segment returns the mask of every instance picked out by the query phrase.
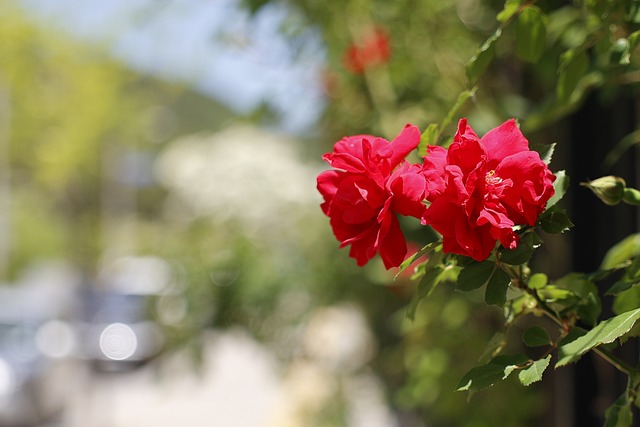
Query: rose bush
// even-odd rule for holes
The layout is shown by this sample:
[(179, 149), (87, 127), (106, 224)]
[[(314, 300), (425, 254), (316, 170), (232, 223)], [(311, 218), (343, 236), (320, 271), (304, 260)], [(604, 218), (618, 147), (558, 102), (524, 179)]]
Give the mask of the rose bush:
[(367, 135), (345, 137), (334, 146), (334, 151), (322, 157), (336, 169), (321, 173), (317, 179), (318, 189), (326, 201), (320, 206), (330, 220), (335, 235), (343, 247), (351, 244), (350, 256), (357, 260), (358, 265), (364, 265), (379, 252), (387, 269), (399, 266), (406, 257), (407, 248), (396, 214), (420, 218), (423, 224), (431, 226), (442, 235), (443, 252), (468, 256), (479, 262), (486, 259), (499, 241), (507, 249), (515, 249), (520, 241), (515, 227), (519, 225), (533, 226), (554, 192), (553, 184), (555, 177), (537, 152), (529, 150), (528, 142), (512, 118), (479, 138), (465, 119), (461, 119), (449, 150), (439, 146), (429, 146), (422, 165), (412, 164), (404, 159), (420, 142), (419, 130), (408, 124), (393, 142)]
[(379, 252), (386, 269), (399, 266), (405, 258), (407, 245), (396, 214), (421, 218), (426, 208), (423, 202), (427, 188), (421, 165), (408, 163), (404, 158), (419, 145), (420, 133), (417, 127), (408, 124), (392, 142), (369, 135), (347, 136), (335, 144), (333, 152), (324, 155), (323, 159), (335, 169), (322, 172), (317, 179), (317, 187), (324, 199), (321, 209), (328, 216), (335, 236), (343, 248), (351, 244), (350, 256), (356, 259), (358, 265), (364, 265)]
[[(482, 351), (477, 351), (481, 364), (466, 372), (456, 389), (474, 394), (515, 375), (524, 387), (542, 380), (547, 367), (559, 368), (577, 362), (590, 351), (609, 365), (606, 376), (599, 365), (597, 371), (608, 378), (613, 368), (628, 379), (615, 386), (583, 391), (587, 408), (607, 404), (599, 419), (606, 426), (631, 427), (640, 405), (640, 366), (635, 358), (640, 318), (640, 235), (634, 222), (614, 226), (609, 234), (597, 229), (610, 223), (593, 215), (578, 196), (568, 201), (575, 215), (593, 222), (583, 232), (594, 247), (581, 248), (570, 240), (560, 244), (555, 236), (575, 227), (561, 202), (571, 185), (564, 169), (551, 173), (549, 167), (558, 134), (577, 143), (568, 147), (570, 154), (587, 146), (593, 161), (574, 168), (579, 180), (597, 172), (593, 170), (604, 150), (608, 150), (598, 171), (612, 174), (582, 184), (613, 209), (620, 204), (640, 206), (640, 190), (628, 186), (619, 173), (634, 176), (633, 156), (624, 156), (639, 141), (637, 120), (628, 116), (637, 100), (627, 96), (640, 83), (640, 9), (637, 2), (615, 0), (575, 1), (562, 3), (506, 0), (495, 16), (494, 29), (465, 64), (466, 84), (447, 111), (435, 112), (438, 89), (414, 90), (418, 82), (439, 82), (450, 75), (436, 72), (433, 79), (424, 65), (443, 66), (437, 53), (440, 37), (429, 37), (429, 46), (401, 32), (415, 27), (402, 20), (389, 32), (404, 43), (394, 43), (394, 61), (378, 64), (380, 73), (365, 73), (364, 79), (343, 78), (345, 87), (356, 80), (353, 90), (358, 96), (334, 96), (340, 105), (335, 111), (354, 111), (365, 102), (369, 113), (346, 125), (370, 129), (388, 129), (392, 124), (430, 108), (429, 114), (441, 120), (426, 124), (417, 153), (424, 157), (421, 172), (424, 183), (422, 224), (437, 232), (422, 234), (423, 246), (401, 263), (396, 279), (410, 278), (415, 284), (405, 310), (409, 319), (434, 318), (433, 313), (417, 318), (417, 305), (445, 283), (454, 286), (456, 291), (472, 293), (474, 302), (482, 291), (486, 304), (497, 307), (504, 320)], [(520, 118), (525, 133), (542, 131), (534, 152), (513, 119), (479, 137), (463, 118), (454, 133), (448, 128), (470, 100), (475, 101), (468, 113), (489, 120), (506, 112)], [(398, 400), (433, 414), (426, 400), (425, 374), (420, 363), (408, 367), (408, 392)], [(422, 353), (430, 344), (424, 332), (418, 339), (411, 329), (405, 340), (412, 353)], [(404, 188), (392, 188), (387, 181), (384, 196), (400, 200)], [(340, 43), (358, 33), (358, 27), (343, 26), (350, 34), (335, 37)], [(335, 35), (335, 16), (329, 16), (326, 35)], [(539, 267), (554, 264), (556, 253), (564, 264), (538, 272)], [(406, 70), (419, 63), (414, 80)], [(627, 219), (628, 210), (608, 216)], [(599, 118), (588, 126), (584, 126), (584, 118)], [(413, 327), (428, 329), (426, 321)], [(589, 271), (568, 271), (579, 266)], [(630, 345), (630, 353), (620, 348)], [(424, 51), (428, 57), (417, 60)], [(541, 251), (548, 238), (550, 245)]]

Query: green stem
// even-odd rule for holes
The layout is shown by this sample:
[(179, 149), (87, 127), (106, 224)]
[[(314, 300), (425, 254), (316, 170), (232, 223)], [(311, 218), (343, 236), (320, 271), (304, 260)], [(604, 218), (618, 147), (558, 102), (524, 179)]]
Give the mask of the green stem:
[(621, 372), (629, 376), (630, 376), (633, 371), (633, 367), (624, 361), (613, 355), (610, 351), (603, 347), (596, 347), (591, 349), (597, 354), (612, 365)]

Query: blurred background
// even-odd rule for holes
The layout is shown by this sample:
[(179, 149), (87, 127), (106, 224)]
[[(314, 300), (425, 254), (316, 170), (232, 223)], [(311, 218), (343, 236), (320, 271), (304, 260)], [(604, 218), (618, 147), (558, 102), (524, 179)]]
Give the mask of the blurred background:
[[(484, 306), (482, 298), (442, 287), (419, 305), (414, 322), (405, 318), (413, 284), (375, 260), (362, 269), (339, 248), (320, 209), (314, 178), (327, 167), (320, 159), (345, 134), (372, 133), (392, 139), (408, 121), (421, 127), (442, 120), (467, 83), (465, 63), (496, 26), (495, 16), (505, 2), (485, 0), (438, 1), (188, 0), (0, 0), (0, 371), (0, 426), (82, 427), (207, 426), (238, 427), (448, 427), (578, 425), (572, 406), (585, 403), (573, 367), (544, 374), (548, 381), (525, 388), (510, 380), (472, 398), (454, 391), (462, 375), (477, 364), (502, 315)], [(542, 62), (535, 73), (506, 57), (478, 88), (478, 101), (462, 110), (480, 135), (510, 117), (525, 117), (555, 77)], [(606, 122), (598, 100), (588, 110), (538, 124), (527, 136), (538, 143), (562, 142), (551, 169), (582, 173), (575, 181), (596, 177), (595, 167), (575, 167), (571, 140), (590, 145), (589, 113)], [(557, 236), (541, 253), (537, 262), (552, 278), (578, 267), (575, 260), (597, 266), (600, 248), (578, 257), (568, 236)], [(616, 394), (610, 381), (589, 395), (597, 415)], [(403, 224), (417, 247), (422, 243), (419, 223)], [(578, 378), (597, 381), (590, 365)], [(584, 135), (575, 137), (576, 122)]]

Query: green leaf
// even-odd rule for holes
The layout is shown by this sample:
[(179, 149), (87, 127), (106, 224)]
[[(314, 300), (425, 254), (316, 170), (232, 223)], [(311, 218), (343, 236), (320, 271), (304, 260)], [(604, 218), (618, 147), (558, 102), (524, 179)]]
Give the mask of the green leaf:
[(627, 312), (635, 309), (640, 308), (640, 287), (634, 286), (630, 288), (617, 294), (615, 298), (612, 306), (612, 310), (615, 314), (619, 314)]
[(417, 307), (420, 300), (426, 297), (430, 296), (440, 282), (439, 277), (445, 269), (439, 265), (428, 269), (418, 284), (415, 296), (412, 300), (407, 309), (407, 317), (413, 321)]
[(559, 234), (570, 229), (574, 225), (569, 218), (564, 209), (554, 206), (550, 209), (547, 209), (541, 216), (539, 220), (541, 226), (544, 231), (551, 234)]
[[(640, 39), (640, 30), (637, 30), (629, 35), (627, 38), (629, 41), (631, 50), (635, 49)], [(638, 10), (640, 10), (640, 3), (638, 3)]]
[(640, 233), (636, 233), (628, 236), (610, 248), (605, 255), (600, 266), (600, 270), (607, 270), (616, 268), (630, 259), (635, 257), (640, 256)]
[(548, 285), (543, 288), (537, 291), (538, 296), (546, 303), (554, 303), (554, 302), (570, 300), (572, 301), (575, 299), (575, 295), (573, 291), (566, 289), (560, 288), (554, 285)]
[(463, 291), (472, 291), (481, 287), (488, 281), (496, 267), (494, 262), (489, 261), (477, 262), (475, 261), (463, 268), (460, 272), (456, 286), (456, 289)]
[(515, 51), (517, 56), (524, 61), (533, 63), (537, 62), (542, 55), (546, 46), (547, 29), (546, 26), (546, 17), (538, 7), (534, 6), (526, 6), (518, 16), (515, 29), (515, 36), (516, 42)]
[(576, 361), (585, 353), (598, 345), (610, 343), (628, 332), (633, 326), (640, 316), (640, 309), (636, 309), (611, 318), (600, 323), (596, 327), (589, 331), (584, 335), (571, 342), (560, 347), (558, 353), (559, 359), (555, 367), (560, 367)]
[(399, 267), (399, 270), (395, 277), (396, 278), (407, 268), (417, 260), (426, 255), (428, 255), (435, 250), (441, 245), (441, 241), (436, 241), (430, 243), (426, 245), (413, 255), (404, 260)]
[(496, 383), (505, 379), (516, 369), (530, 360), (522, 355), (501, 355), (493, 359), (489, 363), (472, 369), (466, 374), (463, 377), (458, 384), (457, 391), (478, 391), (492, 386)]
[(471, 83), (474, 83), (478, 78), (486, 69), (492, 60), (495, 53), (495, 45), (502, 33), (501, 29), (499, 28), (488, 38), (478, 50), (474, 56), (466, 63), (466, 73), (468, 78)]
[(505, 3), (504, 8), (499, 12), (497, 16), (497, 20), (502, 23), (506, 22), (514, 16), (518, 11), (520, 7), (524, 0), (507, 0)]
[(418, 148), (418, 153), (421, 157), (426, 156), (427, 152), (427, 146), (432, 145), (436, 145), (439, 136), (439, 132), (437, 124), (431, 122), (422, 134)]
[(544, 288), (547, 284), (548, 282), (548, 278), (546, 274), (542, 273), (534, 273), (529, 279), (527, 283), (527, 287), (531, 289), (540, 289)]
[(631, 263), (627, 268), (625, 272), (625, 278), (629, 279), (630, 280), (640, 280), (640, 257), (635, 257), (631, 262)]
[(539, 326), (532, 326), (525, 331), (522, 338), (525, 345), (532, 347), (536, 347), (548, 345), (552, 342), (547, 331), (543, 328)]
[(632, 2), (628, 2), (628, 6), (626, 19), (631, 22), (636, 23), (640, 23), (640, 3), (637, 1), (630, 1)]
[(601, 305), (598, 288), (594, 282), (586, 274), (580, 273), (569, 273), (556, 281), (555, 285), (560, 288), (566, 289), (572, 291), (576, 297), (576, 312), (582, 321), (592, 326), (596, 324), (601, 312)]
[(520, 371), (518, 375), (520, 381), (524, 386), (528, 386), (533, 383), (541, 380), (544, 372), (550, 363), (551, 355), (548, 355), (544, 358), (536, 361), (531, 364), (531, 366)]
[(555, 173), (556, 179), (553, 184), (554, 188), (554, 194), (547, 203), (546, 209), (548, 209), (555, 205), (558, 201), (562, 199), (567, 190), (569, 186), (569, 178), (564, 170), (562, 170)]
[(605, 420), (604, 427), (631, 427), (632, 425), (633, 418), (630, 399), (628, 399), (626, 391), (605, 411)]
[(548, 144), (538, 144), (530, 143), (530, 149), (534, 151), (538, 152), (542, 161), (546, 164), (549, 165), (552, 159), (553, 154), (555, 150), (556, 143)]
[(638, 285), (638, 281), (620, 280), (614, 283), (605, 293), (605, 295), (617, 295), (629, 289), (634, 285)]
[(520, 265), (528, 262), (536, 249), (544, 242), (542, 240), (536, 233), (532, 232), (524, 235), (515, 249), (508, 249), (503, 247), (499, 250), (501, 262), (511, 265)]
[(488, 281), (485, 293), (485, 300), (486, 304), (501, 307), (505, 304), (507, 291), (511, 280), (508, 275), (504, 270), (497, 268)]
[(571, 49), (566, 51), (561, 55), (560, 64), (558, 71), (558, 81), (556, 94), (559, 102), (565, 104), (569, 103), (572, 97), (574, 92), (583, 76), (587, 73), (589, 65), (589, 61), (586, 54), (583, 50)]

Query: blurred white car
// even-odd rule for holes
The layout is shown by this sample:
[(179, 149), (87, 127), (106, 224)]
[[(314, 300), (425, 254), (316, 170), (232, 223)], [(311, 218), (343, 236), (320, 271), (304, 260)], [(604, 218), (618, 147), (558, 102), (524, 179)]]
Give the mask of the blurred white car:
[(57, 419), (63, 414), (73, 385), (73, 360), (69, 357), (73, 339), (72, 331), (68, 323), (48, 316), (28, 304), (29, 295), (18, 290), (3, 288), (0, 294), (0, 426), (39, 426)]
[(141, 365), (150, 360), (160, 352), (163, 342), (162, 332), (158, 325), (150, 318), (147, 305), (149, 295), (125, 293), (113, 291), (88, 290), (83, 295), (83, 313), (80, 320), (77, 324), (77, 331), (80, 341), (80, 356), (90, 361), (95, 369), (107, 371), (131, 369)]

